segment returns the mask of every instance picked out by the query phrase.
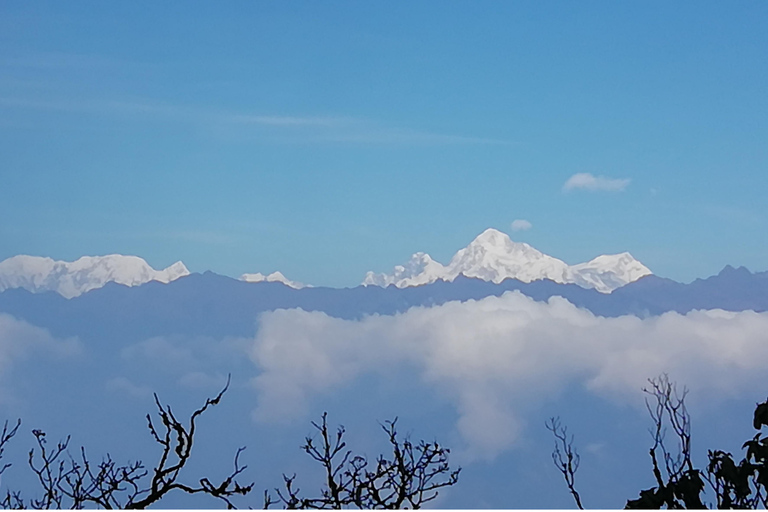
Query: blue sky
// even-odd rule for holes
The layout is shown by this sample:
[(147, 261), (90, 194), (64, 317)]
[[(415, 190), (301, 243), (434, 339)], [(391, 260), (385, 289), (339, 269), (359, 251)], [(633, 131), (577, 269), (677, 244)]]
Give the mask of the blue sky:
[[(421, 249), (443, 263), (485, 228), (495, 227), (571, 264), (602, 254), (629, 251), (659, 275), (685, 281), (714, 274), (726, 264), (768, 270), (768, 30), (768, 4), (761, 2), (632, 3), (510, 2), (327, 2), (133, 3), (4, 1), (0, 13), (0, 259), (21, 253), (71, 260), (83, 255), (118, 253), (140, 255), (157, 268), (181, 259), (194, 271), (210, 270), (229, 275), (280, 270), (290, 278), (318, 285), (351, 286), (360, 282), (366, 270), (386, 271)], [(579, 172), (627, 182), (611, 190), (563, 189), (568, 179)], [(531, 229), (512, 232), (511, 223), (518, 218), (531, 222)]]

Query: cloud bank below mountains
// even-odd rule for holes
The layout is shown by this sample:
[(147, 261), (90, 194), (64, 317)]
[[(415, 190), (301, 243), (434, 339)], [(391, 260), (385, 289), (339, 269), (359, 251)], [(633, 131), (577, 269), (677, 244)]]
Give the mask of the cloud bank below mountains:
[(402, 367), (412, 368), (426, 385), (448, 397), (459, 415), (456, 427), (472, 457), (491, 459), (514, 445), (525, 423), (524, 411), (554, 398), (573, 385), (610, 399), (642, 405), (641, 390), (647, 379), (663, 372), (709, 398), (727, 397), (768, 380), (764, 372), (768, 359), (768, 313), (712, 311), (694, 311), (684, 315), (673, 313), (642, 319), (632, 316), (603, 319), (558, 297), (539, 303), (515, 291), (499, 296), (476, 301), (453, 302), (431, 308), (417, 307), (395, 316), (370, 316), (357, 321), (340, 320), (319, 312), (280, 310), (260, 315), (260, 328), (249, 355), (262, 372), (253, 381), (259, 400), (253, 416), (259, 421), (280, 422), (303, 417), (311, 399), (350, 387), (358, 377), (371, 373), (385, 374)]

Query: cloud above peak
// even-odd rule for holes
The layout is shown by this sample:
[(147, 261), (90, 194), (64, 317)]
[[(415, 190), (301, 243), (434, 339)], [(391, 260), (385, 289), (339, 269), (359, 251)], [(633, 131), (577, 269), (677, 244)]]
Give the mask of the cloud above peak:
[(576, 173), (569, 178), (565, 183), (562, 188), (564, 192), (575, 190), (602, 191), (624, 191), (632, 179), (618, 179), (601, 176), (595, 176), (590, 173)]
[(511, 223), (511, 227), (512, 231), (521, 231), (528, 230), (532, 228), (532, 224), (530, 221), (523, 219), (516, 219)]

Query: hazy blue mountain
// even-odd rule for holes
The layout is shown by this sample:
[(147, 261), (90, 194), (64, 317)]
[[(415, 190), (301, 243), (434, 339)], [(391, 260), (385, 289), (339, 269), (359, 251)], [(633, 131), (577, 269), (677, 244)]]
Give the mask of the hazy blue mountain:
[(140, 286), (128, 287), (112, 283), (74, 298), (66, 299), (52, 292), (35, 294), (22, 289), (13, 289), (0, 293), (0, 311), (49, 329), (57, 336), (83, 336), (94, 339), (110, 339), (115, 342), (172, 334), (207, 336), (254, 336), (257, 314), (277, 309), (299, 308), (309, 311), (321, 311), (338, 318), (354, 319), (373, 314), (387, 315), (405, 311), (414, 306), (430, 306), (456, 300), (462, 301), (500, 295), (507, 291), (518, 290), (536, 300), (546, 300), (555, 295), (563, 296), (575, 304), (600, 311), (607, 295), (572, 284), (559, 284), (546, 280), (524, 283), (510, 278), (498, 284), (461, 276), (452, 282), (438, 281), (428, 285), (407, 288), (363, 286), (348, 289), (314, 288), (295, 289), (279, 283), (264, 282), (250, 283), (207, 272), (203, 274), (192, 274), (167, 284), (150, 282)]
[(501, 296), (505, 291), (516, 290), (538, 301), (545, 301), (554, 296), (560, 296), (598, 315), (613, 317), (628, 314), (641, 316), (656, 315), (669, 311), (684, 313), (694, 309), (711, 309), (768, 311), (768, 272), (752, 273), (743, 267), (736, 269), (728, 266), (715, 276), (684, 284), (653, 275), (646, 276), (609, 294), (604, 294), (572, 284), (559, 284), (547, 279), (524, 283), (512, 278), (498, 283), (460, 276), (452, 282), (439, 281), (426, 285), (406, 288), (365, 286), (340, 289), (322, 287), (295, 289), (277, 282), (249, 283), (209, 272), (182, 277), (169, 283), (153, 281), (140, 286), (128, 287), (112, 283), (68, 300), (52, 292), (34, 294), (22, 289), (10, 289), (0, 293), (0, 310), (38, 326), (49, 328), (57, 336), (81, 336), (127, 341), (160, 335), (181, 334), (204, 336), (254, 336), (256, 327), (256, 317), (261, 312), (278, 309), (299, 308), (309, 311), (321, 311), (338, 318), (355, 319), (365, 315), (403, 312), (412, 307), (438, 305), (450, 301), (478, 300), (488, 296)]
[(703, 279), (698, 279), (687, 285), (655, 276), (646, 276), (631, 284), (616, 290), (612, 295), (617, 303), (623, 303), (629, 313), (654, 315), (669, 311), (684, 313), (696, 309), (722, 309), (732, 311), (741, 311), (745, 310), (764, 311), (768, 310), (768, 272), (752, 273), (744, 267), (734, 268), (727, 265), (719, 274)]

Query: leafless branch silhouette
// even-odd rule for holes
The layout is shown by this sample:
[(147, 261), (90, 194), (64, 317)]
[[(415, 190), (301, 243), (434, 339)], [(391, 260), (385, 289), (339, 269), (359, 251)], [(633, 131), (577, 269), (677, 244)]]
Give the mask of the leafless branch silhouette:
[(303, 498), (295, 484), (295, 476), (284, 476), (284, 488), (275, 490), (278, 498), (274, 499), (265, 491), (265, 509), (278, 502), (287, 508), (314, 509), (335, 509), (353, 507), (365, 509), (380, 508), (384, 509), (419, 508), (438, 497), (438, 490), (457, 483), (460, 469), (451, 470), (448, 463), (449, 450), (436, 443), (419, 442), (415, 444), (407, 437), (400, 439), (397, 433), (397, 419), (385, 422), (382, 426), (392, 450), (391, 458), (381, 455), (371, 464), (364, 456), (356, 455), (346, 447), (344, 427), (339, 427), (334, 436), (327, 425), (327, 413), (322, 416), (321, 423), (311, 423), (320, 436), (317, 443), (313, 437), (307, 437), (302, 449), (323, 467), (325, 483), (318, 498)]

